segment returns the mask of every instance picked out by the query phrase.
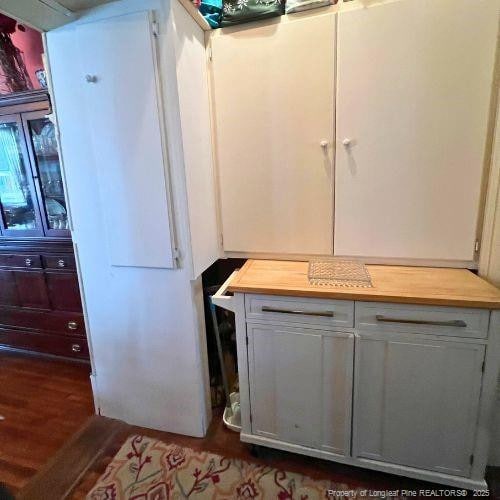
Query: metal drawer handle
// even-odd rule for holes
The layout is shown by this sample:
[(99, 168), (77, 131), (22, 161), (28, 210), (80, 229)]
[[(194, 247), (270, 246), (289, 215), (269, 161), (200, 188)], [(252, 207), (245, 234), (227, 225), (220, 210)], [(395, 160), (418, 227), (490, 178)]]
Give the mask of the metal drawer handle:
[(78, 326), (78, 323), (75, 321), (69, 321), (67, 324), (68, 329), (71, 330), (77, 330)]
[(71, 346), (71, 350), (76, 353), (80, 352), (81, 350), (81, 346), (78, 344), (72, 344)]
[(467, 327), (467, 324), (462, 320), (439, 321), (423, 320), (405, 319), (386, 317), (382, 315), (376, 315), (376, 320), (380, 322), (413, 324), (420, 325), (447, 326), (450, 327)]
[(58, 267), (63, 268), (67, 265), (66, 264), (64, 260), (63, 259), (59, 259), (57, 263)]
[(33, 262), (32, 259), (28, 258), (26, 258), (25, 261), (26, 266), (29, 267), (31, 266)]
[(290, 310), (278, 308), (275, 308), (267, 306), (263, 306), (260, 311), (267, 312), (289, 314), (305, 315), (312, 316), (330, 317), (334, 317), (334, 311), (312, 311), (294, 310)]

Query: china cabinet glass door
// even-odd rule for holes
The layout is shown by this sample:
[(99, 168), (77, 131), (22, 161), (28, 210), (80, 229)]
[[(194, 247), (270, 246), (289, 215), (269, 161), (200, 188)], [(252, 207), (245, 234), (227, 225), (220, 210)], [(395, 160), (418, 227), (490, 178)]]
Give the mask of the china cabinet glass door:
[(26, 148), (21, 117), (17, 115), (0, 116), (0, 193), (1, 231), (4, 236), (43, 236), (43, 231), (35, 193), (34, 184)]
[(36, 180), (36, 187), (39, 194), (40, 208), (44, 230), (47, 236), (70, 236), (66, 203), (54, 125), (49, 119), (45, 110), (22, 114), (27, 140), (30, 146), (30, 156), (33, 167), (33, 174)]

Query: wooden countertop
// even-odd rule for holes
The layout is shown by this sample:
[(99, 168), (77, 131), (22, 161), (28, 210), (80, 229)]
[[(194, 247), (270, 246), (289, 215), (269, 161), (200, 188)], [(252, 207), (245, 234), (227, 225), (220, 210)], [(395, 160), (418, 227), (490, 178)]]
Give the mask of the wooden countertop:
[(414, 267), (375, 265), (367, 265), (373, 284), (372, 288), (314, 286), (309, 284), (307, 276), (309, 262), (262, 260), (249, 259), (229, 284), (228, 291), (236, 292), (338, 299), (421, 304), (500, 309), (500, 290), (471, 272), (463, 269)]

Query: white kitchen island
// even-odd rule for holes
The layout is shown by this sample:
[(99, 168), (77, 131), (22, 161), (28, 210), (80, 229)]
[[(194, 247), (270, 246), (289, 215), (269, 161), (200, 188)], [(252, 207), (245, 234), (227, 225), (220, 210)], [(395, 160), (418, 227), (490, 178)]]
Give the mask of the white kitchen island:
[(486, 467), (500, 353), (500, 291), (468, 270), (393, 266), (367, 266), (373, 282), (372, 288), (340, 288), (310, 285), (307, 276), (308, 262), (250, 260), (228, 280), (214, 298), (216, 304), (234, 310), (236, 317), (238, 361), (242, 418), (241, 441), (405, 476), (470, 489), (485, 489), (484, 472)]

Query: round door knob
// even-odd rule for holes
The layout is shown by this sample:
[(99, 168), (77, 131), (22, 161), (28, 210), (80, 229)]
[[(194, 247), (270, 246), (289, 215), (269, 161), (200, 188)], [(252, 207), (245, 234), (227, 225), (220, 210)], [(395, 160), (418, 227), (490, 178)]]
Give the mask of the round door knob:
[(348, 147), (352, 145), (352, 140), (349, 138), (345, 138), (342, 140), (342, 144), (346, 147)]
[(327, 149), (329, 144), (327, 140), (322, 140), (320, 143), (321, 148), (324, 150), (326, 150)]
[(77, 329), (78, 327), (78, 323), (75, 321), (69, 321), (67, 324), (68, 329), (73, 331)]
[(96, 83), (97, 81), (98, 80), (96, 75), (93, 75), (87, 74), (85, 77), (86, 82), (89, 83)]
[(59, 259), (57, 263), (59, 268), (64, 268), (66, 265), (65, 261), (63, 259)]
[(26, 258), (25, 261), (26, 266), (30, 267), (31, 266), (33, 262), (32, 259), (28, 258)]
[(79, 353), (77, 352), (81, 352), (81, 346), (78, 344), (72, 344), (71, 347), (72, 352)]

